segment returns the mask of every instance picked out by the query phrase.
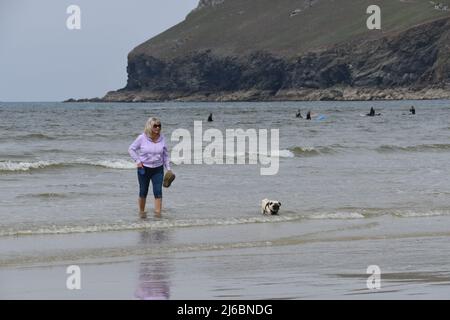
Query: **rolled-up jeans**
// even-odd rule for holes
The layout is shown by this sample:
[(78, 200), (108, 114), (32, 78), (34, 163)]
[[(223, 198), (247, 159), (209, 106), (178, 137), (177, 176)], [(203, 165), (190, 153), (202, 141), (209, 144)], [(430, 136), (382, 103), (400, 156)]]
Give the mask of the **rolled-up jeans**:
[(137, 172), (140, 190), (139, 191), (139, 198), (147, 198), (148, 192), (150, 181), (152, 182), (153, 192), (155, 199), (159, 199), (162, 198), (162, 186), (164, 174), (164, 169), (163, 164), (162, 166), (154, 168), (145, 167), (137, 169)]

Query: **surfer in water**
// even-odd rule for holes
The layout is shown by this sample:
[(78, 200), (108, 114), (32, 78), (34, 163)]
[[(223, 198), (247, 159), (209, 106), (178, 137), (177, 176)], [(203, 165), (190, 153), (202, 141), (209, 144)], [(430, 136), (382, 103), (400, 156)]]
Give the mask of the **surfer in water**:
[(302, 114), (301, 113), (300, 109), (299, 109), (296, 114), (296, 118), (303, 118)]
[(207, 120), (209, 122), (213, 122), (212, 114), (211, 112)]
[(308, 111), (306, 118), (307, 120), (311, 120), (311, 111)]
[(367, 113), (367, 116), (371, 116), (371, 117), (375, 116), (375, 111), (373, 107), (372, 106), (368, 115)]
[(415, 107), (413, 106), (411, 106), (410, 110), (409, 110), (411, 115), (415, 115), (416, 114)]

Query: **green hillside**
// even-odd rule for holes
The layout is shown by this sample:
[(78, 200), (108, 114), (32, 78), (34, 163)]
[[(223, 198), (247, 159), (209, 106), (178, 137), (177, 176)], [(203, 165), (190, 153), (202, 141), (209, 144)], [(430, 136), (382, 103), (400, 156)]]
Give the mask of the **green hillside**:
[[(166, 60), (185, 55), (191, 52), (210, 49), (217, 55), (239, 55), (258, 50), (265, 50), (275, 55), (294, 56), (300, 53), (330, 46), (355, 39), (366, 38), (374, 38), (401, 31), (422, 23), (450, 15), (450, 11), (437, 10), (429, 0), (318, 0), (312, 1), (306, 0), (226, 0), (221, 4), (196, 10), (189, 14), (184, 21), (137, 47), (130, 55), (147, 55)], [(375, 4), (381, 7), (382, 30), (367, 30), (366, 21), (369, 16), (366, 12), (367, 6)], [(443, 0), (441, 4), (450, 4), (450, 0)], [(297, 9), (298, 14), (291, 14)]]

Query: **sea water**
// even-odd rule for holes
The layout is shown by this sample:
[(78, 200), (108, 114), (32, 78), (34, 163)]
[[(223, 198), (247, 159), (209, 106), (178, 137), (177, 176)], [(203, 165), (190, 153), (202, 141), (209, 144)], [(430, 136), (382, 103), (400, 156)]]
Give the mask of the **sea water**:
[[(431, 101), (203, 103), (0, 103), (0, 246), (3, 266), (18, 266), (97, 257), (197, 254), (202, 252), (248, 250), (254, 254), (263, 248), (276, 251), (267, 255), (267, 263), (280, 267), (276, 252), (302, 252), (309, 255), (291, 261), (292, 265), (308, 264), (312, 273), (321, 261), (338, 253), (337, 244), (350, 241), (357, 252), (374, 251), (373, 241), (382, 240), (389, 253), (401, 249), (406, 256), (398, 262), (402, 269), (442, 271), (447, 263), (440, 254), (445, 247), (450, 213), (450, 101)], [(279, 172), (272, 176), (262, 176), (258, 165), (173, 164), (172, 169), (177, 177), (169, 189), (163, 189), (163, 212), (161, 218), (139, 219), (137, 206), (138, 188), (136, 168), (126, 149), (143, 130), (146, 119), (159, 116), (170, 151), (178, 141), (171, 141), (171, 132), (181, 128), (194, 132), (194, 121), (203, 121), (204, 130), (215, 128), (225, 133), (227, 129), (279, 129)], [(279, 216), (263, 216), (259, 210), (263, 198), (279, 200), (282, 204)], [(430, 240), (436, 251), (425, 251), (405, 240), (409, 238)], [(301, 298), (302, 294), (293, 294), (294, 287), (287, 287), (286, 292), (271, 290), (275, 296)], [(344, 274), (353, 268), (327, 266), (326, 273)], [(303, 114), (310, 110), (315, 115), (311, 121), (294, 117), (299, 108)], [(362, 117), (372, 106), (383, 115), (377, 117)], [(326, 244), (316, 249), (298, 250), (303, 245), (316, 246), (317, 242)], [(240, 297), (259, 297), (256, 291), (236, 294)], [(243, 270), (248, 262), (240, 259), (236, 266)], [(408, 115), (411, 104), (416, 107), (416, 116)], [(151, 192), (147, 205), (150, 213), (153, 207)], [(206, 122), (209, 113), (213, 113), (214, 122)], [(138, 242), (129, 232), (141, 235)], [(360, 259), (347, 252), (347, 259)], [(291, 272), (288, 259), (286, 263), (287, 273)], [(341, 246), (342, 254), (350, 247)], [(322, 279), (313, 284), (320, 287)]]

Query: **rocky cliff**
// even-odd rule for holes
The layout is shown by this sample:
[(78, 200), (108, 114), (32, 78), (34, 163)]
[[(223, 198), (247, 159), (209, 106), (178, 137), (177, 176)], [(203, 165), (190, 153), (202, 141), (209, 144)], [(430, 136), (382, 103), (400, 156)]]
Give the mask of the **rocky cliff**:
[(311, 1), (287, 0), (272, 1), (264, 0), (201, 0), (197, 9), (190, 13), (185, 21), (134, 49), (128, 56), (128, 81), (125, 88), (108, 93), (102, 100), (107, 101), (202, 100), (226, 101), (245, 100), (341, 100), (450, 98), (450, 23), (449, 12), (435, 9), (428, 1), (377, 1), (382, 10), (382, 30), (367, 30), (365, 22), (368, 16), (365, 11), (371, 1), (327, 0), (315, 0)]

